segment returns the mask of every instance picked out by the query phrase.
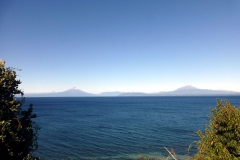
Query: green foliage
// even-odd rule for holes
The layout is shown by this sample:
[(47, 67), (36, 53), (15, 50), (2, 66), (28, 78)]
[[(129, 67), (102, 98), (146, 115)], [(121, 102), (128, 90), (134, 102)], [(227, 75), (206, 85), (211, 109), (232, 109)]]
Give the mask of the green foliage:
[(210, 118), (210, 124), (206, 126), (205, 132), (199, 131), (197, 133), (200, 137), (201, 139), (197, 142), (198, 152), (192, 159), (201, 160), (240, 160), (240, 108), (237, 108), (231, 105), (229, 101), (225, 101), (225, 105), (221, 102), (223, 101), (217, 100), (217, 107), (212, 110), (212, 116), (208, 117)]
[[(30, 156), (30, 153), (34, 151), (38, 147), (37, 142), (37, 133), (40, 128), (31, 119), (36, 118), (36, 114), (32, 114), (33, 109), (31, 103), (27, 110), (22, 110), (22, 106), (24, 102), (23, 92), (17, 86), (22, 82), (16, 79), (17, 75), (13, 68), (6, 68), (5, 63), (0, 58), (0, 159), (7, 160), (12, 160), (10, 159), (17, 160), (24, 159), (28, 160), (35, 159)], [(16, 94), (20, 94), (21, 98), (17, 99), (15, 96)]]

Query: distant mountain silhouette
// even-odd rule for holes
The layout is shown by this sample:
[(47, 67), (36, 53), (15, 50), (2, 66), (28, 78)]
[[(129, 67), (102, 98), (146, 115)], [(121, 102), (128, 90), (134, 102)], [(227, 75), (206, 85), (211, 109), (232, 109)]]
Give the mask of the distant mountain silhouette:
[(149, 94), (143, 93), (124, 93), (119, 96), (232, 96), (236, 95), (240, 96), (240, 92), (229, 91), (219, 90), (200, 89), (199, 89), (193, 86), (189, 85), (187, 85), (179, 88), (173, 91), (161, 92)]
[(190, 85), (186, 85), (188, 86), (181, 87), (176, 90), (195, 90), (199, 89)]
[(114, 96), (118, 96), (124, 93), (125, 92), (114, 91), (116, 92), (103, 92), (95, 96), (104, 96), (109, 97)]
[(62, 92), (57, 92), (47, 93), (31, 94), (25, 94), (26, 97), (86, 97), (95, 96), (94, 94), (88, 93), (78, 89), (74, 87), (75, 88), (72, 88)]
[(43, 93), (33, 94), (25, 94), (25, 97), (103, 97), (122, 96), (236, 96), (240, 96), (240, 92), (239, 92), (220, 90), (199, 89), (198, 88), (188, 85), (177, 89), (173, 91), (161, 92), (149, 94), (148, 93), (136, 92), (117, 92), (119, 91), (111, 92), (103, 92), (99, 94), (93, 94), (85, 92), (76, 88), (75, 87), (62, 92)]
[(58, 95), (62, 97), (64, 96), (65, 97), (83, 97), (94, 96), (94, 94), (88, 93), (83, 91), (76, 88), (74, 88), (61, 92), (59, 92)]
[(236, 95), (240, 95), (240, 92), (229, 91), (219, 90), (200, 89), (197, 88), (189, 85), (187, 86), (185, 86), (177, 89), (173, 91), (166, 92), (162, 92), (157, 94), (159, 96), (215, 96)]
[(149, 94), (140, 92), (125, 92), (127, 93), (123, 93), (118, 96), (151, 96)]

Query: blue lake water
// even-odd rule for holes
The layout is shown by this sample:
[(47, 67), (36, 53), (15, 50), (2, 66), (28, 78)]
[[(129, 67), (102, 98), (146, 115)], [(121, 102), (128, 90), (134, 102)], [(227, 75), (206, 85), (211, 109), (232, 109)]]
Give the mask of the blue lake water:
[[(40, 148), (33, 154), (39, 156), (43, 160), (51, 159), (52, 160), (79, 160), (77, 159), (90, 160), (94, 159), (103, 160), (107, 159), (118, 160), (129, 160), (138, 159), (139, 155), (161, 158), (163, 156), (167, 156), (168, 154), (164, 147), (173, 148), (179, 157), (186, 156), (188, 145), (200, 138), (193, 133), (198, 130), (204, 130), (205, 124), (209, 123), (208, 114), (211, 113), (210, 109), (216, 106), (216, 97), (90, 97), (42, 98), (33, 98), (27, 97), (24, 106), (25, 107), (30, 103), (34, 104), (34, 112), (38, 116), (35, 120), (40, 127), (38, 143)], [(239, 106), (240, 97), (217, 97), (221, 99), (228, 99), (234, 106)], [(196, 148), (191, 148), (190, 154), (196, 153)]]

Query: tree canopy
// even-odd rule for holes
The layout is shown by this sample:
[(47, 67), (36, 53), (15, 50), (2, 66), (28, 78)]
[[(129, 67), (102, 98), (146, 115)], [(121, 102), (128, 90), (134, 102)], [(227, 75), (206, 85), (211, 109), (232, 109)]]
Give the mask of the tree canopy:
[(197, 132), (201, 139), (197, 142), (198, 149), (198, 153), (192, 158), (195, 160), (240, 160), (240, 108), (236, 108), (236, 107), (231, 105), (229, 101), (226, 100), (224, 105), (221, 100), (217, 100), (217, 107), (212, 110), (212, 116), (208, 117), (210, 118), (210, 124), (207, 125), (205, 130), (204, 132), (200, 131)]
[[(0, 159), (7, 160), (34, 159), (30, 155), (33, 151), (37, 149), (38, 145), (37, 141), (38, 131), (40, 129), (36, 123), (32, 119), (36, 118), (36, 114), (32, 114), (33, 110), (32, 104), (30, 104), (27, 110), (23, 110), (22, 106), (25, 100), (23, 92), (18, 88), (21, 83), (21, 81), (17, 79), (16, 69), (9, 67), (5, 67), (5, 62), (0, 59)], [(18, 98), (15, 98), (18, 94), (22, 95)]]

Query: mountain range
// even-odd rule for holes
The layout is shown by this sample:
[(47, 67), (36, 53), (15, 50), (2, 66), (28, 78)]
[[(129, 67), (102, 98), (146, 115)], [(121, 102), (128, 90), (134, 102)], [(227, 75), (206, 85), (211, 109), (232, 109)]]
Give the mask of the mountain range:
[(124, 96), (240, 96), (240, 92), (239, 92), (220, 90), (200, 89), (189, 85), (187, 86), (185, 86), (172, 91), (161, 92), (155, 93), (132, 92), (121, 92), (117, 91), (113, 92), (103, 92), (99, 94), (93, 94), (85, 92), (76, 88), (75, 87), (62, 92), (43, 93), (39, 93), (33, 94), (27, 93), (26, 92), (25, 97), (105, 97)]

